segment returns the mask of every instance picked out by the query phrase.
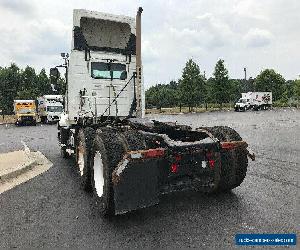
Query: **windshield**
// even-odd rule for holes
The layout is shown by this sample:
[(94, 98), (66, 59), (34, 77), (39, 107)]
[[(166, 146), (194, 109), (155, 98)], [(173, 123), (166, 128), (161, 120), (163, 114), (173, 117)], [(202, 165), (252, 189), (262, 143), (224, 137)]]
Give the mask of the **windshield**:
[(52, 112), (62, 112), (63, 111), (63, 107), (61, 106), (48, 106), (47, 109), (47, 111)]
[(31, 108), (33, 109), (29, 108), (25, 108), (17, 110), (17, 112), (15, 113), (22, 114), (28, 114), (36, 112), (35, 111), (35, 109)]
[(238, 103), (246, 103), (246, 99), (240, 99), (239, 98)]
[(111, 79), (111, 72), (112, 74), (112, 78), (115, 79), (119, 79), (124, 80), (127, 78), (126, 65), (118, 63), (112, 63), (96, 62), (92, 62), (91, 65), (91, 76), (96, 79)]

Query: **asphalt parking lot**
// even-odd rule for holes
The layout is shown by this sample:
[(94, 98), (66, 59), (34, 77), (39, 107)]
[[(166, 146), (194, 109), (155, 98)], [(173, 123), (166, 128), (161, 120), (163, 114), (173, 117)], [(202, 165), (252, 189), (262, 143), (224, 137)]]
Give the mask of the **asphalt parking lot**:
[(36, 247), (108, 248), (138, 248), (151, 247), (155, 248), (170, 247), (218, 248), (222, 249), (235, 247), (234, 237), (236, 233), (299, 233), (300, 209), (299, 205), (300, 137), (300, 110), (288, 109), (267, 111), (238, 113), (230, 111), (205, 113), (200, 114), (153, 116), (151, 117), (163, 121), (173, 121), (194, 126), (228, 125), (237, 130), (256, 155), (256, 161), (250, 163), (246, 179), (241, 186), (229, 193), (214, 195), (208, 195), (192, 192), (177, 193), (163, 196), (158, 206), (140, 210), (108, 219), (103, 219), (94, 207), (91, 196), (80, 189), (79, 178), (72, 169), (73, 161), (61, 159), (57, 141), (56, 125), (47, 125), (32, 127), (0, 126), (0, 152), (7, 152), (22, 148), (21, 139), (33, 150), (41, 151), (55, 165), (45, 173), (0, 195), (0, 248), (15, 247), (29, 248)]

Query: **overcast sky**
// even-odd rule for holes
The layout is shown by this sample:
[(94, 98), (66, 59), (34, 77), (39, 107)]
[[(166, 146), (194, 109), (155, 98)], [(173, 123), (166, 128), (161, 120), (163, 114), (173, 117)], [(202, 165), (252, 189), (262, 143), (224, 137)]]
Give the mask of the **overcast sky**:
[(300, 0), (150, 0), (138, 1), (128, 0), (0, 0), (0, 66), (8, 66), (12, 61), (23, 67), (27, 65), (33, 66), (38, 70), (45, 67), (48, 72), (49, 67), (60, 63), (59, 53), (70, 50), (72, 24), (72, 8), (82, 8), (104, 12), (134, 16), (138, 6), (142, 6), (144, 10), (142, 20), (142, 41), (144, 75), (146, 87), (159, 83), (165, 83), (180, 77), (187, 58), (191, 58), (199, 64), (201, 71), (205, 71), (207, 77), (211, 77), (216, 61), (220, 58), (224, 59), (231, 78), (243, 78), (243, 68), (247, 66), (248, 76), (254, 77), (264, 68), (273, 68), (280, 73), (287, 79), (294, 79), (300, 76)]

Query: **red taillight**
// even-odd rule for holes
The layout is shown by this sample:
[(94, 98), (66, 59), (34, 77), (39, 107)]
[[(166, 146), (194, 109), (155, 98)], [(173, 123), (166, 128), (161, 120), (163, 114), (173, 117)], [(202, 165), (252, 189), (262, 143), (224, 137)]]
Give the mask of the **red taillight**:
[(207, 152), (206, 155), (206, 157), (208, 161), (209, 165), (211, 169), (214, 169), (215, 165), (215, 161), (216, 160), (212, 159), (213, 155), (212, 152)]
[(209, 160), (209, 165), (211, 169), (213, 169), (215, 165), (215, 160)]
[(178, 162), (182, 159), (182, 156), (178, 154), (176, 154), (175, 156), (174, 154), (175, 162), (171, 164), (171, 172), (173, 173), (177, 173), (178, 171), (179, 166)]
[(172, 163), (171, 166), (171, 172), (173, 173), (177, 173), (178, 171), (178, 164), (176, 163)]

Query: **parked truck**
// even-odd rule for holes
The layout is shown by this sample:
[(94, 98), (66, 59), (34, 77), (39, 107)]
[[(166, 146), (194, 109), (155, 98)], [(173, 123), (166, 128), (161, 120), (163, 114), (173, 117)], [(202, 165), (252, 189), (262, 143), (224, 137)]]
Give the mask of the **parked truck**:
[(263, 110), (268, 109), (272, 107), (272, 92), (248, 92), (246, 93), (242, 93), (242, 98), (239, 99), (235, 105), (235, 111), (244, 111), (252, 109), (255, 110)]
[(36, 108), (35, 101), (33, 100), (14, 100), (14, 107), (15, 119), (15, 123), (17, 126), (22, 125), (36, 125), (36, 119), (37, 117), (36, 112)]
[[(76, 160), (76, 170), (80, 176), (82, 187), (87, 191), (91, 191), (102, 215), (115, 215), (157, 204), (162, 194), (185, 190), (195, 190), (208, 193), (227, 191), (239, 186), (245, 178), (248, 164), (248, 157), (254, 159), (254, 155), (249, 153), (247, 144), (235, 130), (225, 126), (205, 127), (193, 128), (189, 126), (150, 120), (144, 117), (145, 103), (143, 80), (143, 71), (141, 57), (141, 20), (142, 8), (138, 8), (136, 18), (83, 10), (74, 10), (72, 46), (70, 55), (64, 66), (67, 72), (67, 87), (65, 101), (65, 113), (61, 116), (58, 133), (62, 156), (66, 158), (74, 156)], [(53, 67), (50, 71), (54, 80), (58, 75), (58, 69)]]
[(44, 96), (37, 98), (38, 106), (38, 114), (42, 123), (49, 123), (58, 122), (62, 113), (63, 113), (63, 96), (61, 95), (44, 95)]

